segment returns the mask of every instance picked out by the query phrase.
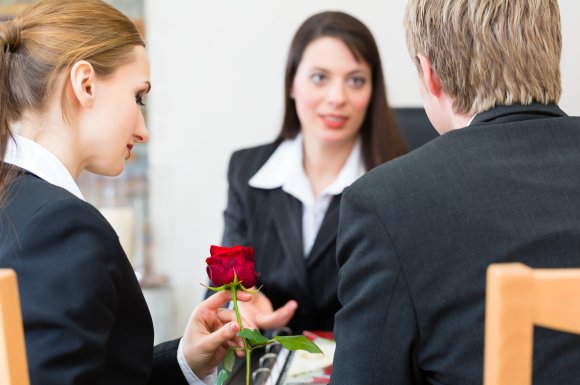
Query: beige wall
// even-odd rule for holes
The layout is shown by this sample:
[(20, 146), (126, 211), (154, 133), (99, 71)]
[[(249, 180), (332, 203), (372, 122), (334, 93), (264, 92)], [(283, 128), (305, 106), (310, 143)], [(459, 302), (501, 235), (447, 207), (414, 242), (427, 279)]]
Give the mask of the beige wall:
[[(152, 66), (152, 92), (148, 100), (149, 126), (151, 132), (150, 149), (151, 212), (154, 243), (154, 264), (156, 271), (169, 274), (177, 306), (175, 324), (171, 336), (180, 335), (191, 309), (200, 299), (204, 290), (200, 283), (206, 283), (205, 262), (211, 244), (219, 244), (222, 230), (222, 214), (226, 201), (226, 169), (229, 156), (234, 149), (266, 142), (274, 139), (281, 121), (284, 64), (290, 39), (298, 26), (306, 17), (320, 10), (344, 10), (358, 17), (368, 25), (380, 46), (391, 104), (395, 106), (413, 106), (421, 104), (416, 85), (416, 74), (405, 47), (402, 19), (405, 1), (345, 0), (303, 0), (283, 1), (261, 0), (165, 0), (146, 0), (146, 16), (148, 48)], [(562, 65), (564, 92), (561, 105), (569, 114), (580, 115), (580, 73), (578, 69), (580, 26), (575, 19), (580, 13), (580, 4), (574, 0), (561, 0), (564, 46)]]

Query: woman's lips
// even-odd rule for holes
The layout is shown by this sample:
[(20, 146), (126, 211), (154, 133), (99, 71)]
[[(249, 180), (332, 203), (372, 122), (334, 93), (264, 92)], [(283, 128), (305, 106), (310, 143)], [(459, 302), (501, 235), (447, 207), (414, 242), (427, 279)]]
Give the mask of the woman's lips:
[(126, 160), (130, 158), (131, 156), (131, 151), (134, 145), (133, 144), (129, 144), (126, 146), (128, 150), (128, 154), (126, 158)]
[(329, 114), (325, 115), (320, 115), (320, 117), (324, 125), (329, 128), (333, 128), (336, 129), (344, 127), (348, 120), (348, 117), (340, 115), (336, 115)]

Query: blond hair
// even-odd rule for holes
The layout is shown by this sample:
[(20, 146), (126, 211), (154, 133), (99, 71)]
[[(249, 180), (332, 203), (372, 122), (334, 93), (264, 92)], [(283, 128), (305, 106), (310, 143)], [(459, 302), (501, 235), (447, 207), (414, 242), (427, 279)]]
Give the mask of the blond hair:
[[(30, 110), (42, 113), (52, 95), (60, 91), (63, 116), (67, 116), (67, 108), (64, 86), (61, 91), (56, 89), (62, 74), (79, 60), (86, 60), (92, 65), (97, 75), (105, 77), (113, 73), (116, 68), (134, 60), (134, 47), (145, 45), (135, 26), (126, 16), (108, 4), (100, 0), (41, 0), (14, 19), (0, 24), (0, 161), (4, 159), (8, 141), (12, 134), (10, 125), (21, 118), (23, 111)], [(0, 202), (13, 173), (10, 166), (0, 162)]]
[(406, 38), (409, 51), (414, 59), (419, 52), (427, 57), (440, 79), (443, 91), (453, 99), (454, 112), (462, 114), (474, 114), (500, 105), (540, 103), (544, 104), (557, 103), (561, 95), (560, 60), (562, 41), (561, 37), (559, 8), (556, 0), (410, 0), (407, 6), (405, 17)]

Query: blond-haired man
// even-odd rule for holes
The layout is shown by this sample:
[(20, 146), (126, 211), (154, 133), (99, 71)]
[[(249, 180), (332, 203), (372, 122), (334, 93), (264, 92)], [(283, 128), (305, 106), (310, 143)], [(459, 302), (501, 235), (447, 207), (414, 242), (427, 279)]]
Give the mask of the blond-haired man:
[[(556, 0), (409, 0), (405, 20), (409, 50), (417, 65), (420, 91), (428, 116), (441, 136), (411, 153), (375, 169), (348, 188), (342, 197), (337, 252), (339, 270), (339, 298), (343, 307), (335, 318), (336, 351), (332, 385), (476, 384), (482, 383), (485, 282), (485, 271), (489, 263), (519, 261), (534, 267), (580, 267), (580, 118), (567, 116), (557, 105), (561, 91), (559, 68), (561, 45), (559, 10)], [(580, 380), (580, 337), (536, 329), (534, 384), (573, 384)]]

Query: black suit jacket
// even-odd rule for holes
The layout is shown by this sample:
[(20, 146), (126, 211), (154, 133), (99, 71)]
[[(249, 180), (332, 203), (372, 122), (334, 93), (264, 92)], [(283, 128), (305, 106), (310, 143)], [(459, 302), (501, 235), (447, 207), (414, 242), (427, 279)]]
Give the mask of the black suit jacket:
[(107, 221), (94, 207), (61, 188), (50, 184), (30, 173), (22, 172), (12, 183), (7, 197), (0, 211), (0, 266), (15, 269), (18, 278), (31, 385), (81, 385), (182, 384), (187, 384), (179, 368), (176, 358), (177, 341), (165, 344), (153, 351), (153, 330), (150, 314), (133, 270), (120, 245), (117, 235)]
[(299, 305), (296, 314), (288, 326), (296, 333), (306, 329), (315, 330), (333, 330), (334, 316), (339, 307), (337, 296), (337, 269), (335, 255), (340, 196), (333, 197), (309, 256), (304, 259), (302, 236), (302, 203), (279, 188), (270, 190), (253, 188), (247, 184), (249, 180), (273, 154), (279, 144), (273, 143), (266, 145), (234, 152), (231, 158), (228, 171), (229, 190), (227, 207), (224, 214), (225, 226), (222, 244), (226, 246), (241, 245), (249, 245), (255, 249), (256, 270), (261, 274), (257, 284), (273, 303), (274, 309), (282, 306), (291, 299), (295, 299)]
[[(580, 267), (580, 118), (568, 117), (555, 106), (532, 105), (497, 108), (478, 115), (471, 126), (450, 132), (413, 151), (370, 172), (343, 192), (338, 241), (339, 297), (343, 307), (336, 317), (335, 334), (337, 346), (331, 383), (335, 385), (482, 384), (485, 290), (486, 267), (491, 263), (520, 261), (532, 267)], [(534, 384), (578, 384), (580, 377), (580, 337), (536, 328), (534, 359)]]

